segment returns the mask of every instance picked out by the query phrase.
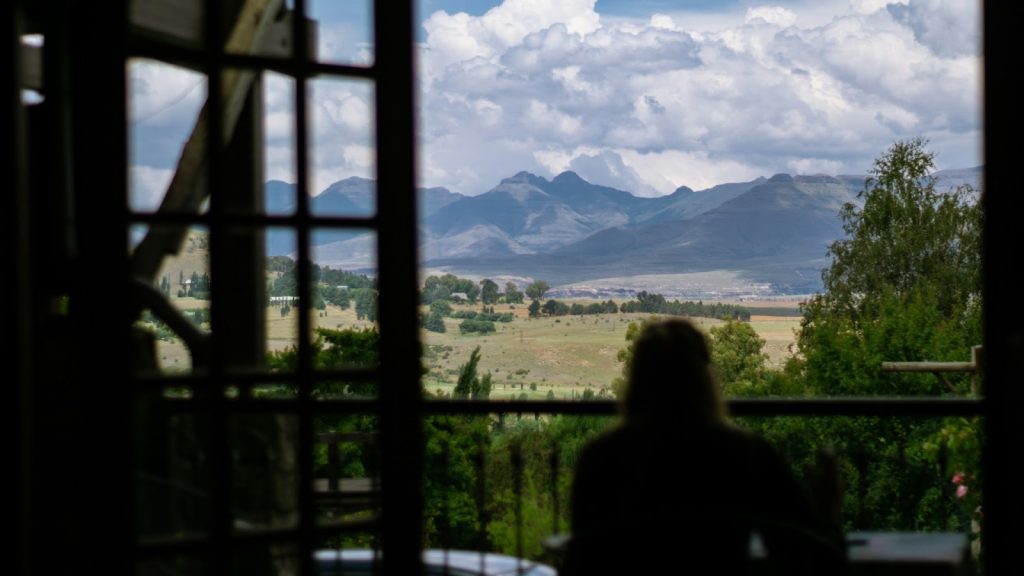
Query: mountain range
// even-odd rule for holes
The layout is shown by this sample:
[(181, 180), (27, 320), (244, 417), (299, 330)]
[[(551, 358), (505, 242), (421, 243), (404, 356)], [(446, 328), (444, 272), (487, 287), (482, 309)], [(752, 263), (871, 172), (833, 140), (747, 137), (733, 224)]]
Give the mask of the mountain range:
[[(616, 290), (616, 281), (643, 289), (637, 278), (651, 278), (650, 287), (666, 294), (724, 296), (756, 291), (766, 295), (810, 293), (820, 288), (820, 271), (828, 264), (826, 248), (843, 234), (838, 212), (845, 202), (857, 202), (865, 182), (864, 176), (778, 175), (746, 182), (723, 184), (699, 192), (682, 186), (669, 195), (653, 198), (637, 197), (628, 192), (588, 182), (573, 172), (563, 172), (551, 180), (521, 171), (483, 194), (469, 197), (440, 188), (420, 188), (421, 258), (425, 267), (471, 276), (514, 279), (540, 278), (569, 291), (598, 294)], [(321, 264), (357, 270), (372, 267), (374, 246), (372, 235), (356, 230), (315, 230), (312, 237), (314, 259)], [(314, 215), (367, 216), (374, 214), (374, 180), (350, 178), (337, 182), (310, 200)], [(266, 184), (267, 213), (288, 213), (294, 210), (295, 185), (272, 180)], [(964, 183), (979, 188), (981, 167), (936, 172), (938, 190), (946, 190)], [(296, 246), (291, 232), (273, 231), (268, 234), (268, 255), (293, 254)], [(708, 272), (726, 272), (727, 286), (686, 287), (688, 276), (706, 283)]]

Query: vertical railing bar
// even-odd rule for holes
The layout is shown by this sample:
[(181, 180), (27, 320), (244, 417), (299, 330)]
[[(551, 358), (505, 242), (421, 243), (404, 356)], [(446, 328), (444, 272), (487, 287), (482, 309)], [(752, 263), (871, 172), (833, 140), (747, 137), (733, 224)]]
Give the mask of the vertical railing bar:
[(514, 507), (515, 529), (516, 560), (517, 574), (523, 574), (522, 558), (523, 554), (523, 538), (522, 501), (523, 479), (522, 475), (523, 469), (521, 446), (518, 444), (514, 444), (511, 449), (511, 461), (513, 470), (514, 484)]
[[(450, 500), (452, 491), (446, 488), (442, 502), (442, 517), (443, 521), (442, 530), (442, 538), (443, 542), (442, 551), (443, 558), (442, 562), (443, 566), (443, 574), (446, 576), (450, 575), (449, 554), (449, 550), (451, 547), (451, 505)], [(442, 454), (442, 485), (446, 487), (450, 487), (451, 444), (445, 443)]]
[(560, 508), (559, 477), (560, 453), (557, 445), (554, 445), (550, 453), (549, 459), (551, 479), (552, 501), (552, 535), (558, 535), (560, 527)]
[(340, 451), (339, 442), (341, 441), (332, 434), (328, 436), (328, 440), (326, 444), (328, 453), (328, 491), (339, 491), (339, 482), (341, 466), (340, 457)]
[(480, 567), (480, 574), (485, 574), (486, 564), (486, 558), (485, 554), (487, 517), (486, 512), (486, 461), (485, 446), (481, 440), (475, 459), (477, 473), (476, 490), (476, 501), (478, 513), (478, 524), (477, 547), (479, 551)]

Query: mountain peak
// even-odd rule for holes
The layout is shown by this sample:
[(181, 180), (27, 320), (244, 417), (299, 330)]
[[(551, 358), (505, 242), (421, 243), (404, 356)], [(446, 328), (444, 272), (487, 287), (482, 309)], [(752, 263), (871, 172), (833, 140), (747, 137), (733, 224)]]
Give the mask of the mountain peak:
[(518, 183), (523, 183), (530, 184), (535, 186), (547, 183), (547, 181), (543, 178), (526, 171), (520, 171), (514, 175), (514, 176), (502, 179), (501, 184), (511, 183), (513, 184)]
[(554, 183), (568, 184), (573, 183), (588, 183), (575, 172), (573, 171), (564, 171), (555, 177), (552, 181)]
[(792, 182), (793, 178), (790, 174), (780, 173), (772, 176), (769, 180), (769, 182), (775, 182), (779, 183), (788, 182)]

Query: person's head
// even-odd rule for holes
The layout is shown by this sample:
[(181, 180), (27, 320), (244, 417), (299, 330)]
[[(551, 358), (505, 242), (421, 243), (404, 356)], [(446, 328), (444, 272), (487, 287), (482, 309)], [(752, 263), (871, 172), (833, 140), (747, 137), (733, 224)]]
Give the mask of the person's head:
[(654, 322), (645, 327), (634, 343), (632, 363), (624, 399), (624, 412), (627, 423), (638, 424), (710, 425), (724, 420), (724, 410), (716, 382), (710, 370), (710, 351), (704, 335), (689, 321), (678, 319)]

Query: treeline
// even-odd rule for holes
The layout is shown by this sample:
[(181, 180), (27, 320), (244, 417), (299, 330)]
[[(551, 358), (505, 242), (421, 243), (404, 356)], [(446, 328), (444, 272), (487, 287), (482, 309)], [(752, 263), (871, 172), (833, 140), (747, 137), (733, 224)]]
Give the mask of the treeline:
[(620, 311), (624, 313), (643, 313), (693, 317), (701, 317), (723, 319), (731, 318), (746, 321), (750, 320), (750, 311), (745, 307), (737, 305), (716, 303), (705, 304), (701, 301), (695, 302), (674, 300), (670, 302), (661, 294), (650, 294), (645, 291), (640, 291), (634, 300), (624, 303), (620, 307)]
[(619, 310), (619, 306), (611, 300), (589, 304), (573, 303), (571, 305), (561, 301), (549, 299), (542, 306), (538, 300), (534, 300), (528, 308), (530, 317), (538, 317), (542, 315), (555, 317), (555, 316), (578, 315), (611, 314), (616, 314)]
[[(316, 287), (312, 300), (312, 307), (323, 311), (328, 303), (344, 310), (352, 306), (353, 300), (357, 319), (376, 320), (377, 302), (378, 295), (375, 280), (365, 275), (310, 263), (311, 284)], [(284, 256), (277, 256), (267, 259), (267, 270), (280, 274), (268, 283), (267, 290), (268, 306), (275, 302), (274, 297), (298, 298), (298, 281), (296, 261)], [(290, 311), (292, 301), (284, 300), (281, 304), (281, 315), (287, 315)]]

